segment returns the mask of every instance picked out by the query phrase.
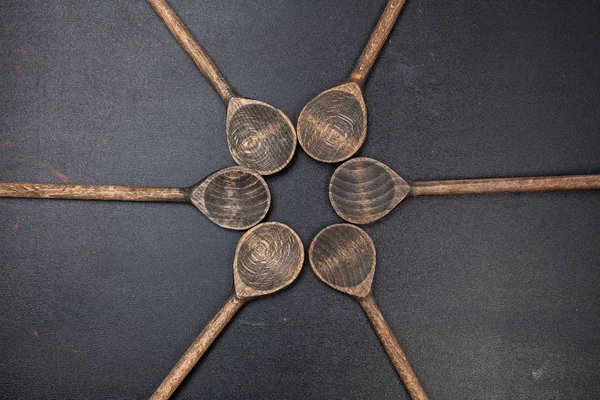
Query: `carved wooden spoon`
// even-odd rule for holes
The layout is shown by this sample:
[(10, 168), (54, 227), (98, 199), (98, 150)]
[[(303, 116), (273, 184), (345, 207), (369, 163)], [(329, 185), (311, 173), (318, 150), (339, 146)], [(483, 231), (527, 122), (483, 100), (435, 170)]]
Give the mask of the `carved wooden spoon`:
[(233, 158), (238, 164), (254, 170), (263, 175), (273, 174), (284, 168), (291, 160), (296, 148), (296, 133), (293, 125), (287, 116), (280, 110), (264, 102), (240, 97), (228, 83), (173, 10), (165, 0), (147, 0), (200, 70), (211, 83), (222, 99), (227, 109), (226, 131), (228, 146)]
[(319, 232), (312, 242), (309, 249), (309, 260), (315, 274), (325, 283), (336, 290), (348, 294), (357, 300), (367, 315), (412, 399), (424, 400), (428, 398), (415, 373), (411, 367), (401, 347), (383, 316), (375, 301), (371, 290), (376, 264), (376, 252), (374, 244), (369, 235), (361, 229), (353, 225), (347, 224), (336, 224), (325, 228)]
[(342, 161), (350, 157), (357, 152), (365, 140), (367, 129), (367, 111), (362, 91), (367, 77), (375, 61), (391, 32), (393, 26), (406, 0), (389, 0), (372, 35), (349, 78), (342, 84), (321, 93), (307, 104), (303, 109), (298, 119), (297, 130), (299, 142), (305, 152), (315, 159), (324, 162), (333, 163)]
[(150, 202), (172, 202), (191, 203), (216, 224), (227, 229), (245, 230), (259, 223), (265, 216), (270, 206), (271, 199), (270, 190), (262, 177), (253, 171), (243, 167), (234, 166), (222, 169), (210, 175), (197, 184), (187, 188), (81, 185), (74, 184), (0, 183), (0, 197), (87, 200), (131, 201)]
[(358, 224), (364, 224), (376, 221), (386, 215), (404, 199), (413, 196), (437, 195), (478, 194), (508, 192), (534, 192), (600, 189), (600, 175), (587, 175), (505, 178), (429, 181), (413, 182), (405, 180), (385, 164), (370, 158), (355, 158), (344, 163), (337, 168), (330, 181), (329, 190), (330, 201), (337, 214), (346, 221)]
[(246, 232), (238, 243), (234, 260), (234, 292), (191, 345), (151, 397), (152, 400), (165, 399), (169, 398), (192, 369), (237, 311), (248, 301), (260, 296), (271, 294), (284, 288), (293, 282), (301, 270), (304, 260), (304, 250), (302, 242), (296, 233), (286, 225), (275, 222), (268, 222), (259, 225)]

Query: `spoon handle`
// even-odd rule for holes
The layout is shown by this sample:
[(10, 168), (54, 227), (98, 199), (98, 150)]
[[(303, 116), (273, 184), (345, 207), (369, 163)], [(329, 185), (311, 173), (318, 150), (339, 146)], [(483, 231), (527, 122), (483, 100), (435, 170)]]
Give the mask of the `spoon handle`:
[(232, 87), (228, 84), (223, 76), (209, 57), (201, 47), (171, 7), (166, 0), (147, 0), (154, 10), (163, 21), (184, 49), (192, 58), (195, 63), (204, 76), (209, 80), (224, 102), (227, 105), (230, 99), (236, 96), (236, 94)]
[(170, 398), (174, 392), (196, 364), (237, 311), (243, 306), (246, 300), (241, 300), (232, 295), (223, 306), (211, 320), (176, 364), (151, 397), (150, 400), (161, 400)]
[(499, 178), (455, 180), (428, 181), (414, 182), (410, 183), (411, 189), (410, 196), (435, 195), (476, 194), (508, 192), (532, 192), (555, 191), (583, 190), (600, 189), (600, 175), (575, 175), (570, 176), (531, 177), (513, 178)]
[(413, 400), (428, 400), (428, 397), (420, 383), (414, 371), (410, 365), (401, 347), (393, 333), (390, 327), (385, 320), (371, 292), (365, 297), (359, 298), (358, 301), (367, 315), (387, 353), (410, 395)]
[(406, 0), (389, 0), (378, 22), (376, 27), (369, 40), (351, 74), (349, 80), (354, 82), (362, 87), (383, 46), (388, 38), (395, 23), (404, 5)]
[(121, 201), (160, 202), (187, 202), (189, 198), (188, 190), (177, 188), (147, 187), (123, 186), (104, 186), (92, 185), (58, 184), (22, 183), (4, 182), (0, 182), (0, 197), (25, 198), (65, 199), (80, 200), (98, 200)]

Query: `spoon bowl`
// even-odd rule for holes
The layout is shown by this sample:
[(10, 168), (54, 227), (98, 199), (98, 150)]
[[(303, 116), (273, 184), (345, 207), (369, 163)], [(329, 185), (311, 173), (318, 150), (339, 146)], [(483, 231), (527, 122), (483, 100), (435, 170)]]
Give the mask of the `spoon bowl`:
[(348, 82), (323, 92), (308, 103), (303, 109), (298, 119), (298, 137), (300, 144), (307, 154), (318, 161), (333, 163), (342, 161), (353, 155), (362, 145), (366, 137), (367, 129), (367, 110), (361, 89), (355, 82)]
[(326, 227), (318, 233), (311, 243), (309, 250), (309, 258), (311, 266), (316, 275), (325, 283), (334, 289), (356, 297), (364, 297), (370, 292), (375, 270), (376, 258), (376, 251), (372, 239), (361, 229), (351, 224), (337, 224)]
[(346, 221), (358, 224), (365, 224), (376, 221), (386, 215), (410, 194), (410, 185), (393, 170), (381, 162), (368, 158), (359, 157), (348, 161), (338, 167), (332, 176), (329, 186), (329, 195), (332, 206), (338, 215)]
[(213, 222), (222, 227), (235, 230), (245, 230), (259, 223), (266, 215), (269, 209), (271, 201), (271, 195), (267, 184), (261, 176), (252, 170), (242, 167), (228, 167), (214, 173), (190, 189), (190, 201), (194, 205)]
[(280, 110), (264, 102), (244, 98), (234, 97), (229, 102), (227, 114), (226, 131), (228, 146), (233, 158), (238, 164), (256, 171), (262, 175), (270, 175), (283, 169), (291, 160), (295, 152), (297, 140), (294, 126), (286, 115)]
[(234, 260), (234, 285), (237, 298), (244, 299), (271, 294), (287, 286), (296, 279), (304, 262), (304, 247), (299, 237), (289, 226), (276, 222), (267, 222), (256, 226), (244, 234), (240, 240), (237, 247)]

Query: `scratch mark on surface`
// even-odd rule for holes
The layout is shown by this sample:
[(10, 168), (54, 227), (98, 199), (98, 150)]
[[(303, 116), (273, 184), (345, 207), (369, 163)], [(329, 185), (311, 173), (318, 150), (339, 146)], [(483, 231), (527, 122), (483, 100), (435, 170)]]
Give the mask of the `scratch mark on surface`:
[(13, 50), (15, 53), (19, 53), (22, 57), (23, 56), (28, 52), (26, 50), (18, 48), (16, 48)]
[(37, 330), (33, 330), (33, 338), (38, 339), (39, 339), (40, 336), (38, 331)]
[(266, 323), (262, 322), (256, 322), (241, 320), (240, 323), (242, 325), (250, 326), (255, 327), (264, 327)]
[(65, 175), (55, 169), (51, 166), (34, 158), (26, 158), (24, 159), (33, 165), (34, 165), (38, 167), (50, 170), (51, 173), (60, 179), (65, 182), (68, 182), (69, 180), (68, 176)]
[(74, 349), (68, 347), (64, 347), (65, 350), (75, 353), (79, 353), (82, 351)]
[(65, 175), (53, 169), (51, 172), (60, 179), (64, 182), (68, 182), (69, 180), (69, 178)]
[(15, 145), (13, 144), (15, 143), (11, 140), (8, 140), (0, 143), (0, 148), (4, 148)]

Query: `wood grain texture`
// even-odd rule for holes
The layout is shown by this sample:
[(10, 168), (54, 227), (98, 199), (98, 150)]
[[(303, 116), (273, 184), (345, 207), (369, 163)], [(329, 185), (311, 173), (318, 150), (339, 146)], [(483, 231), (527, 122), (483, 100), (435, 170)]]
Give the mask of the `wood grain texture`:
[(410, 185), (386, 165), (375, 160), (367, 158), (353, 158), (337, 168), (330, 181), (329, 188), (329, 195), (332, 206), (338, 215), (345, 220), (357, 224), (365, 224), (376, 221), (386, 215), (398, 205), (410, 192)]
[(345, 83), (323, 92), (310, 101), (303, 109), (298, 119), (297, 132), (299, 143), (306, 153), (317, 160), (329, 163), (341, 162), (353, 156), (360, 148), (364, 142), (367, 131), (367, 112), (362, 89), (367, 77), (391, 31), (406, 0), (390, 0), (387, 4), (372, 35), (351, 74)]
[(370, 291), (375, 270), (376, 258), (376, 253), (374, 244), (370, 237), (361, 229), (351, 224), (335, 224), (325, 228), (316, 235), (309, 248), (309, 258), (311, 266), (316, 275), (325, 283), (335, 289), (353, 296), (360, 297), (364, 296)]
[(407, 0), (389, 0), (369, 40), (351, 74), (349, 80), (355, 82), (362, 88), (363, 85), (377, 58), (389, 36), (396, 21), (406, 1)]
[(161, 202), (187, 202), (189, 196), (187, 189), (175, 188), (149, 187), (125, 186), (106, 186), (71, 184), (53, 184), (31, 183), (9, 182), (0, 182), (0, 197), (25, 198), (52, 199), (91, 200), (120, 201)]
[(393, 332), (383, 316), (372, 294), (370, 292), (367, 296), (357, 299), (363, 309), (377, 334), (396, 370), (413, 400), (426, 400), (429, 398), (426, 393), (410, 364), (403, 350)]
[(286, 225), (276, 222), (267, 222), (259, 225), (246, 232), (239, 242), (234, 259), (234, 279), (236, 295), (239, 299), (244, 299), (271, 294), (287, 286), (296, 279), (301, 270), (304, 260), (304, 247), (298, 235)]
[(226, 130), (228, 147), (234, 159), (238, 164), (254, 170), (262, 175), (269, 175), (280, 171), (290, 162), (295, 152), (297, 140), (294, 126), (286, 115), (280, 110), (266, 103), (255, 100), (240, 98), (233, 98), (229, 104), (227, 114)]
[(295, 152), (297, 139), (295, 128), (287, 116), (280, 110), (264, 102), (240, 97), (234, 91), (177, 15), (165, 0), (147, 0), (182, 46), (192, 58), (202, 73), (213, 85), (227, 107), (226, 133), (228, 146), (234, 160), (240, 165), (254, 170), (262, 175), (269, 175), (281, 171), (291, 160)]
[(223, 76), (181, 20), (170, 6), (166, 0), (147, 0), (152, 7), (187, 53), (190, 55), (194, 62), (202, 73), (211, 83), (226, 105), (229, 103), (230, 99), (236, 96), (236, 94), (232, 87), (228, 84)]
[(477, 179), (451, 180), (427, 181), (411, 182), (410, 196), (441, 195), (478, 194), (516, 192), (535, 192), (558, 191), (585, 190), (600, 189), (600, 175), (575, 175), (573, 176), (522, 177), (514, 178), (499, 178)]
[(413, 182), (405, 180), (385, 164), (371, 158), (354, 158), (339, 166), (331, 177), (329, 188), (329, 195), (332, 206), (338, 215), (346, 221), (358, 224), (367, 224), (380, 219), (393, 210), (401, 201), (410, 196), (476, 194), (511, 192), (538, 192), (600, 189), (600, 175), (586, 175), (562, 176), (504, 178), (427, 181)]
[(267, 184), (261, 176), (252, 170), (242, 167), (235, 166), (216, 171), (194, 186), (187, 188), (170, 188), (148, 187), (59, 184), (20, 183), (0, 183), (0, 197), (87, 200), (131, 201), (156, 202), (183, 202), (193, 204), (207, 217), (216, 224), (226, 229), (245, 230), (257, 224), (266, 216), (271, 204), (271, 195)]
[(182, 356), (150, 398), (152, 400), (162, 400), (170, 398), (174, 392), (197, 363), (238, 310), (242, 307), (246, 300), (241, 300), (232, 295), (217, 313), (210, 321)]
[(350, 157), (357, 152), (364, 142), (367, 130), (367, 110), (361, 90), (356, 83), (350, 82), (338, 86), (323, 92), (308, 103), (303, 109), (298, 119), (298, 139), (305, 152), (315, 159), (324, 162), (334, 163), (342, 161)]
[(222, 227), (237, 230), (245, 230), (257, 224), (266, 216), (271, 204), (271, 195), (268, 185), (260, 175), (253, 171), (243, 167), (228, 167), (212, 174), (190, 189), (190, 201), (213, 222)]
[(233, 316), (242, 306), (246, 302), (254, 298), (270, 294), (285, 288), (293, 282), (300, 272), (304, 261), (304, 250), (302, 242), (296, 233), (286, 225), (278, 222), (269, 222), (258, 225), (246, 232), (239, 241), (236, 249), (233, 268), (234, 276), (234, 293), (208, 324), (176, 364), (151, 397), (151, 400), (168, 399), (173, 393), (193, 368)]
[(350, 295), (358, 301), (363, 308), (381, 341), (387, 353), (409, 393), (412, 399), (424, 400), (428, 398), (397, 340), (378, 307), (371, 292), (372, 285), (376, 264), (376, 252), (374, 244), (369, 235), (357, 226), (349, 224), (337, 224), (326, 227), (315, 236), (309, 248), (309, 258), (311, 266), (316, 275), (325, 283), (336, 290)]

